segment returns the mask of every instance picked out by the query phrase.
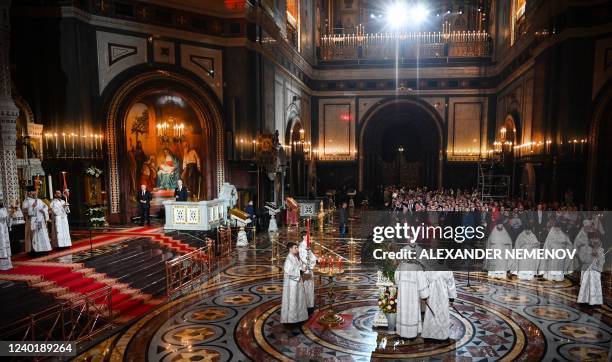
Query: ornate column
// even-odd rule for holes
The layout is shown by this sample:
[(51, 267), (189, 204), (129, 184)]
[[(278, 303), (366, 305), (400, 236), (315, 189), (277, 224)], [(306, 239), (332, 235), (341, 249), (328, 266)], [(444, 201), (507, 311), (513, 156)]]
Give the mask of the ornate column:
[(11, 0), (0, 0), (0, 130), (1, 134), (0, 141), (0, 190), (4, 197), (4, 204), (13, 204), (18, 198), (19, 187), (16, 164), (16, 122), (19, 112), (11, 96), (10, 65), (9, 57), (10, 43), (10, 10)]

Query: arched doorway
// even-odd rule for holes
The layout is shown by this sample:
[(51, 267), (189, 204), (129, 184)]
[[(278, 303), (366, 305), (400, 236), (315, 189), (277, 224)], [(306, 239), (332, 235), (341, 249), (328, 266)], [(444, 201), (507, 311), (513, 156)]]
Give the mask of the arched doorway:
[(135, 76), (123, 84), (110, 98), (107, 114), (109, 204), (111, 219), (125, 221), (134, 211), (135, 204), (132, 199), (140, 184), (145, 184), (154, 191), (154, 213), (164, 200), (173, 198), (173, 191), (178, 179), (183, 179), (192, 192), (193, 199), (210, 199), (215, 198), (224, 179), (223, 128), (220, 107), (217, 100), (207, 87), (182, 74), (165, 71), (154, 71)]
[(587, 184), (586, 206), (610, 209), (612, 206), (612, 190), (609, 189), (612, 182), (612, 141), (612, 102), (612, 82), (608, 82), (608, 84), (603, 92), (596, 98), (589, 138), (589, 152), (588, 161)]
[(442, 174), (442, 161), (440, 149), (443, 143), (442, 122), (439, 115), (427, 104), (414, 99), (394, 99), (380, 102), (369, 110), (363, 119), (359, 139), (360, 150), (359, 169), (359, 190), (373, 192), (378, 186), (389, 184), (402, 184), (408, 186), (428, 186), (434, 188), (441, 186)]

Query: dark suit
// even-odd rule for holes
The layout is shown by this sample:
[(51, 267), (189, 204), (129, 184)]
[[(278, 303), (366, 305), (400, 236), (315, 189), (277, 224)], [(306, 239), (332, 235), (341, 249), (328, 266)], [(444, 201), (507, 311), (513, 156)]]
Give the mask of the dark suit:
[(179, 190), (178, 186), (175, 190), (174, 195), (176, 201), (187, 201), (188, 197), (188, 191), (186, 187), (184, 186)]
[(143, 225), (146, 219), (147, 224), (150, 225), (150, 217), (149, 213), (150, 207), (150, 203), (152, 199), (152, 195), (149, 191), (145, 191), (143, 195), (142, 190), (138, 192), (136, 199), (137, 199), (140, 219), (140, 225)]

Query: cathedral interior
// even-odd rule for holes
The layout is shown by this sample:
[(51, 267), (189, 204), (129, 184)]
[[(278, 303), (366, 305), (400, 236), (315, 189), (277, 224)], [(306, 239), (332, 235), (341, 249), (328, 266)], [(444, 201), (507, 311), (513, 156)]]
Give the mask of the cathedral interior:
[[(132, 361), (526, 361), (609, 361), (612, 357), (612, 256), (612, 189), (612, 1), (597, 0), (0, 0), (0, 302), (5, 312), (0, 328), (0, 355), (19, 360)], [(400, 304), (392, 318), (379, 307), (395, 292), (402, 304), (399, 261), (373, 259), (373, 229), (397, 223), (481, 226), (487, 230), (486, 238), (461, 245), (425, 237), (416, 241), (421, 247), (484, 248), (494, 244), (495, 225), (504, 225), (510, 248), (519, 249), (526, 229), (534, 229), (535, 248), (552, 249), (557, 228), (578, 256), (557, 278), (540, 262), (530, 277), (516, 264), (497, 269), (465, 260), (452, 270), (454, 296), (445, 311), (445, 338), (404, 337)], [(285, 294), (289, 291), (287, 242), (301, 242), (304, 233), (308, 252), (318, 257), (313, 270), (315, 310), (301, 323), (284, 323)], [(9, 354), (1, 341), (71, 343), (70, 354)], [(419, 302), (425, 325), (437, 307), (432, 296)], [(396, 239), (381, 244), (390, 251), (404, 250)]]

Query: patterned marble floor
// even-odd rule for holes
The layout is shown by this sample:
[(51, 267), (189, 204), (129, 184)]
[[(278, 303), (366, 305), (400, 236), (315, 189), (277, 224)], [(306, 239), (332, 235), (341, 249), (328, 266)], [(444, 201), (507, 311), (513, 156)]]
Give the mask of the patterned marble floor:
[[(392, 360), (471, 361), (557, 360), (562, 361), (606, 361), (610, 350), (612, 331), (612, 310), (608, 305), (598, 308), (584, 308), (575, 303), (577, 288), (570, 280), (558, 283), (538, 281), (528, 282), (487, 280), (484, 275), (472, 273), (470, 288), (466, 284), (468, 274), (457, 272), (458, 297), (455, 303), (456, 310), (451, 310), (451, 340), (443, 343), (426, 342), (419, 338), (409, 341), (387, 333), (385, 329), (373, 329), (372, 324), (376, 310), (376, 269), (358, 263), (360, 238), (355, 238), (352, 243), (333, 237), (332, 231), (326, 230), (315, 234), (313, 239), (321, 241), (320, 250), (337, 250), (345, 257), (356, 262), (355, 267), (336, 279), (337, 309), (344, 318), (344, 323), (332, 329), (319, 324), (316, 315), (303, 325), (288, 327), (279, 323), (284, 250), (280, 258), (277, 248), (289, 240), (298, 240), (297, 230), (282, 229), (278, 238), (259, 237), (256, 247), (238, 249), (231, 264), (220, 271), (196, 292), (164, 305), (141, 319), (120, 334), (110, 338), (78, 358), (84, 360), (139, 361), (386, 361)], [(318, 305), (327, 306), (325, 293), (328, 281), (324, 277), (320, 284), (321, 297)], [(355, 233), (363, 234), (356, 224)]]

